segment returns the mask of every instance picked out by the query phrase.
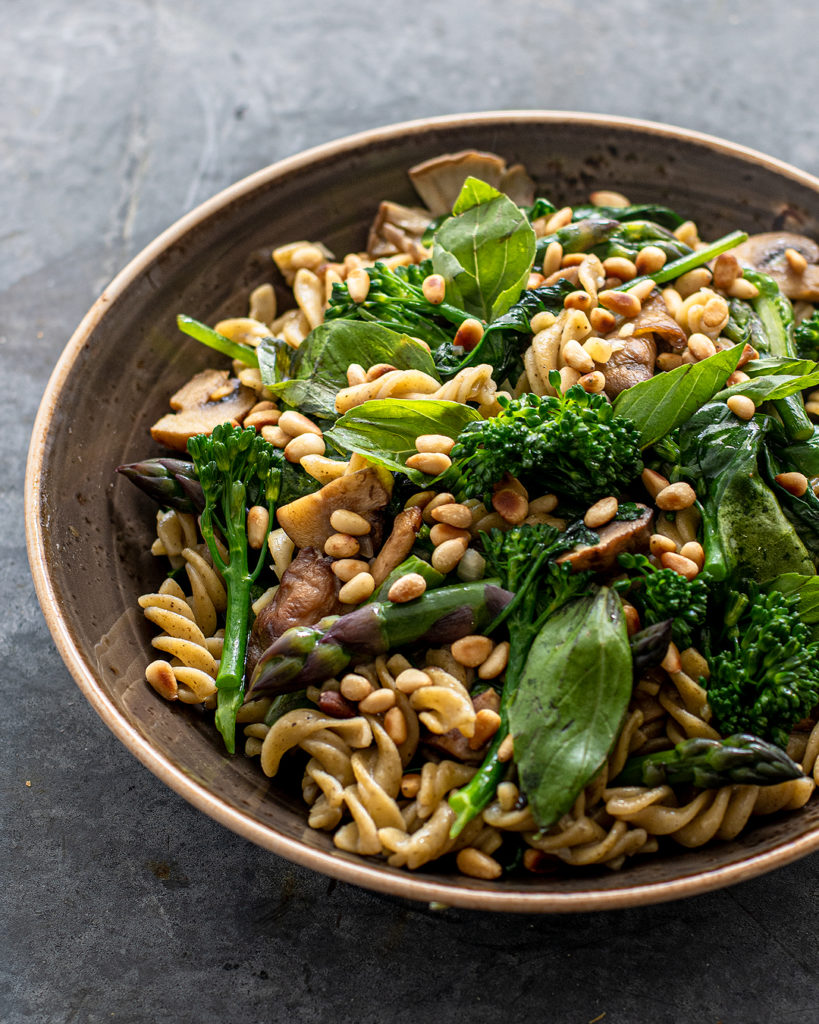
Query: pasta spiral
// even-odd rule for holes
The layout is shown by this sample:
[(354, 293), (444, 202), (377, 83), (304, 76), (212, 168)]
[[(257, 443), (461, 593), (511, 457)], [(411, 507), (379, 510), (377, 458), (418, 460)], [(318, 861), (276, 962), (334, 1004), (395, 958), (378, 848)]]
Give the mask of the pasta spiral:
[(416, 369), (390, 370), (374, 380), (365, 382), (340, 390), (336, 397), (336, 411), (343, 413), (370, 400), (388, 398), (449, 400), (462, 403), (471, 402), (477, 403), (482, 414), (486, 416), (493, 415), (499, 410), (496, 394), (497, 386), (492, 378), (492, 367), (487, 363), (460, 370), (450, 381), (441, 384), (430, 375)]

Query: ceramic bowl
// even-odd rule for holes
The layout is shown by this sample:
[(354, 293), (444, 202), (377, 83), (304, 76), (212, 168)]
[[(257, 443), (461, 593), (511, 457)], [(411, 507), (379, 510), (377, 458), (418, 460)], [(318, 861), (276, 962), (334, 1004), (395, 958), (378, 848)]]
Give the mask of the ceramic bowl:
[(279, 162), (235, 184), (178, 221), (131, 261), (97, 300), (69, 342), (48, 384), (33, 433), (26, 487), (28, 547), (38, 595), (55, 642), (78, 685), (111, 730), (154, 773), (195, 806), (243, 836), (281, 856), (343, 880), (399, 896), (485, 910), (559, 912), (614, 908), (677, 898), (731, 884), (789, 862), (819, 848), (819, 800), (797, 813), (759, 820), (737, 840), (635, 861), (622, 870), (485, 882), (430, 869), (413, 874), (335, 850), (329, 836), (307, 829), (305, 811), (295, 793), (269, 783), (252, 760), (227, 757), (212, 724), (194, 710), (159, 699), (143, 680), (151, 633), (137, 606), (137, 596), (156, 587), (160, 571), (148, 550), (154, 535), (154, 506), (113, 470), (119, 464), (157, 453), (147, 428), (167, 409), (168, 396), (197, 370), (214, 363), (214, 354), (176, 332), (174, 318), (181, 310), (209, 322), (229, 312), (242, 315), (249, 289), (271, 276), (270, 248), (300, 238), (321, 239), (337, 254), (361, 248), (379, 198), (413, 202), (407, 167), (437, 154), (469, 148), (486, 149), (524, 163), (544, 193), (559, 203), (583, 201), (594, 188), (614, 188), (637, 201), (667, 203), (697, 221), (711, 239), (736, 227), (759, 232), (787, 222), (808, 234), (819, 235), (819, 180), (771, 158), (711, 137), (656, 124), (590, 115), (547, 112), (496, 112), (399, 124), (336, 141)]

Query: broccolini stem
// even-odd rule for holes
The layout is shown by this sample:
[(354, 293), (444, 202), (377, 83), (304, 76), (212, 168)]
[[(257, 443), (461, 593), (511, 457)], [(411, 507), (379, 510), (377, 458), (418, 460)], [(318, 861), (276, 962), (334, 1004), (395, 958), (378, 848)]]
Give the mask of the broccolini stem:
[(619, 286), (615, 290), (629, 290), (641, 282), (650, 279), (657, 284), (662, 284), (674, 279), (691, 270), (701, 266), (723, 253), (735, 247), (749, 238), (746, 232), (734, 231), (711, 243), (703, 248), (664, 265), (660, 270), (650, 275), (639, 276)]
[(258, 356), (252, 347), (235, 342), (204, 324), (181, 313), (177, 318), (177, 325), (180, 330), (207, 346), (228, 356), (232, 359), (237, 359), (252, 367), (259, 367)]

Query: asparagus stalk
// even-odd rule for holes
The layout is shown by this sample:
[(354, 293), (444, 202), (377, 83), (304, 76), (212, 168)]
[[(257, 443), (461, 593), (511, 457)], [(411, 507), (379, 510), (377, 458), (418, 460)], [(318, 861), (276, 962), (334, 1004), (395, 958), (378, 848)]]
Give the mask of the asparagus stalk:
[(160, 505), (173, 508), (181, 512), (198, 513), (205, 508), (205, 497), (193, 462), (171, 458), (156, 458), (117, 467), (117, 471), (123, 475)]

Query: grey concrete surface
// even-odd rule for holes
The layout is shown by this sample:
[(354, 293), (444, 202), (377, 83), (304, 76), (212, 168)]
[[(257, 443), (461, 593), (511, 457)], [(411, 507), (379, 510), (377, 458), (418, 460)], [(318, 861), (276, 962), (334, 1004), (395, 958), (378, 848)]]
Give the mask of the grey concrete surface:
[(255, 848), (195, 811), (156, 780), (109, 735), (72, 682), (47, 633), (29, 577), (23, 541), (22, 480), (28, 435), (47, 376), (70, 333), (103, 285), (147, 240), (217, 189), (279, 157), (348, 132), (413, 117), (483, 109), (545, 107), (634, 115), (707, 130), (819, 172), (816, 45), (819, 9), (811, 0), (680, 3), (666, 1), (450, 3), (161, 0), (0, 0), (0, 354), (6, 386), (0, 435), (0, 552), (4, 597), (0, 625), (2, 677), (2, 967), (0, 1019), (7, 1024), (276, 1022), (361, 1024), (517, 1020), (618, 1024), (760, 1024), (817, 1021), (817, 856), (741, 886), (677, 904), (570, 918), (491, 917), (452, 910), (436, 913), (331, 882)]

